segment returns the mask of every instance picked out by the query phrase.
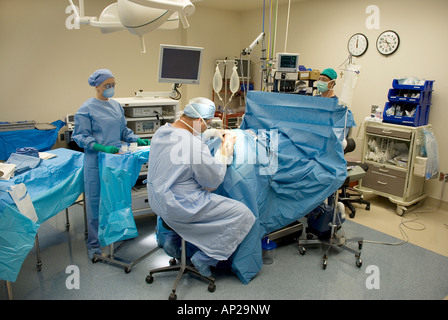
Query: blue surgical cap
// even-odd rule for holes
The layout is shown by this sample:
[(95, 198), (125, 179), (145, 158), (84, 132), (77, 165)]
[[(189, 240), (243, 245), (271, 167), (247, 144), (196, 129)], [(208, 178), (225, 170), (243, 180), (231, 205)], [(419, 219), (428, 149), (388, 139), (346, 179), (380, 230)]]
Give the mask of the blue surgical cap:
[(114, 76), (109, 69), (100, 69), (98, 70), (97, 70), (89, 77), (88, 82), (90, 86), (98, 87), (96, 86), (98, 86), (106, 80), (110, 78), (114, 78)]
[(210, 119), (214, 117), (215, 111), (215, 106), (214, 102), (206, 98), (200, 98), (195, 98), (191, 100), (190, 101), (186, 106), (184, 109), (184, 114), (192, 118), (197, 118)]

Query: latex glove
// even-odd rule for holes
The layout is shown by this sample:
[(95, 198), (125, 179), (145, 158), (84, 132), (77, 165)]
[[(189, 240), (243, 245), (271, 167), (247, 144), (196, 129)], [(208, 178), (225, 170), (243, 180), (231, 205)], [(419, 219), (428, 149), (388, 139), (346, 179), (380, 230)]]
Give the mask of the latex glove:
[(204, 131), (202, 135), (206, 140), (208, 140), (214, 137), (217, 137), (223, 140), (223, 135), (224, 137), (225, 130), (221, 129), (208, 129)]
[(228, 130), (226, 130), (225, 135), (224, 134), (221, 150), (222, 153), (227, 157), (233, 156), (234, 146), (236, 140), (236, 136), (232, 131)]
[(95, 143), (93, 147), (94, 150), (98, 151), (102, 151), (102, 152), (114, 154), (119, 152), (120, 150), (119, 148), (112, 146), (106, 146), (96, 143)]
[(150, 140), (148, 139), (144, 139), (138, 138), (137, 141), (138, 146), (149, 146), (150, 144)]
[(236, 136), (233, 132), (229, 131), (224, 135), (222, 144), (215, 154), (215, 157), (222, 163), (228, 165), (230, 165), (233, 161), (234, 145), (236, 140)]

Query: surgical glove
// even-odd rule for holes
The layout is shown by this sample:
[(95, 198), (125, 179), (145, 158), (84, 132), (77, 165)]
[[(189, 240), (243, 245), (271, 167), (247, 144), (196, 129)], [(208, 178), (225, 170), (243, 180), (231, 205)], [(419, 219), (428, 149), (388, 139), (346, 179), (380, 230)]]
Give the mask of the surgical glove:
[(144, 139), (138, 138), (137, 141), (138, 146), (149, 146), (150, 144), (150, 140), (148, 139)]
[(216, 152), (215, 157), (222, 163), (228, 165), (230, 165), (233, 161), (234, 146), (236, 139), (236, 135), (232, 132), (227, 130), (223, 138), (223, 141), (220, 147)]
[(94, 150), (98, 151), (102, 151), (102, 152), (114, 154), (119, 152), (120, 150), (119, 148), (112, 146), (106, 146), (96, 143), (95, 143), (93, 147)]
[(208, 129), (203, 132), (202, 137), (206, 140), (208, 140), (214, 137), (217, 137), (223, 140), (223, 137), (225, 133), (225, 130), (219, 129)]

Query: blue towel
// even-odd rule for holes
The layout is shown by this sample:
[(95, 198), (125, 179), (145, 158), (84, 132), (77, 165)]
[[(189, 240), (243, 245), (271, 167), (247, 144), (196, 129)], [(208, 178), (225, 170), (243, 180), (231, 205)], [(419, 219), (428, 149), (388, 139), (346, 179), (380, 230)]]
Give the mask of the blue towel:
[(33, 169), (39, 166), (41, 162), (41, 159), (37, 157), (19, 154), (17, 153), (12, 153), (8, 159), (5, 163), (14, 164), (16, 164), (17, 168), (16, 166), (15, 174), (20, 174), (27, 171), (31, 169)]
[(39, 157), (39, 153), (38, 149), (37, 149), (33, 147), (25, 147), (23, 148), (17, 148), (16, 151), (17, 154), (26, 155), (35, 157)]

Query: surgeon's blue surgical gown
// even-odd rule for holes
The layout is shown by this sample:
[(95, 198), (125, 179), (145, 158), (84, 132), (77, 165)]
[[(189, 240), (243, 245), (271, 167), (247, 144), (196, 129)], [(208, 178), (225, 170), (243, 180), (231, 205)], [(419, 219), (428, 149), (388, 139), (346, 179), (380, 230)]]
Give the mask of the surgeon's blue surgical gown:
[(162, 218), (168, 225), (186, 241), (195, 245), (208, 256), (217, 260), (224, 260), (228, 259), (252, 228), (255, 218), (253, 214), (247, 206), (240, 202), (211, 192), (203, 188), (216, 189), (222, 182), (226, 172), (226, 165), (221, 164), (217, 159), (212, 156), (208, 147), (203, 141), (186, 130), (177, 128), (168, 124), (158, 129), (151, 142), (151, 149), (149, 157), (148, 182), (147, 184), (149, 204), (156, 214)]
[(100, 183), (98, 159), (98, 151), (93, 150), (93, 144), (98, 143), (107, 146), (121, 147), (121, 141), (128, 142), (136, 142), (139, 136), (135, 135), (132, 130), (128, 128), (123, 109), (117, 101), (113, 100), (103, 101), (96, 98), (89, 98), (79, 109), (75, 115), (75, 128), (72, 137), (77, 144), (84, 149), (84, 178), (86, 205), (86, 211), (88, 219), (88, 235), (87, 248), (99, 248), (98, 231), (98, 223), (100, 192)]

